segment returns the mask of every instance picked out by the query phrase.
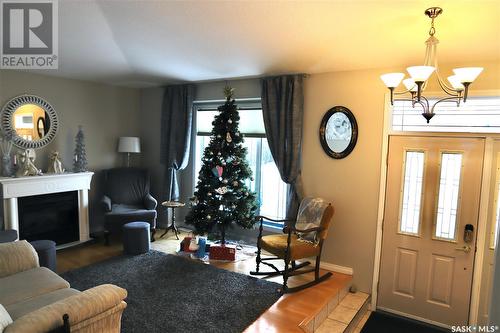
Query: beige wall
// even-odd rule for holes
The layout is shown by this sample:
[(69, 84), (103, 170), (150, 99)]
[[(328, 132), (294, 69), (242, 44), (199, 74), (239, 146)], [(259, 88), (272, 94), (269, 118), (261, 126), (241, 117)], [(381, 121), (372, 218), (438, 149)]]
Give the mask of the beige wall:
[[(17, 71), (1, 70), (0, 75), (0, 103), (2, 107), (10, 98), (23, 94), (35, 94), (47, 100), (55, 109), (58, 115), (60, 124), (59, 130), (55, 140), (44, 149), (37, 150), (37, 158), (36, 165), (43, 170), (47, 169), (48, 154), (53, 150), (59, 151), (65, 168), (71, 171), (73, 154), (75, 145), (75, 136), (78, 130), (78, 125), (82, 125), (84, 130), (87, 157), (89, 170), (96, 171), (121, 165), (124, 157), (116, 153), (118, 136), (139, 136), (139, 122), (141, 118), (139, 111), (140, 93), (138, 89), (123, 88), (83, 81), (65, 79)], [(98, 181), (99, 173), (93, 179), (91, 195), (91, 208), (97, 208), (98, 192)], [(100, 223), (91, 219), (91, 228), (96, 229), (101, 228)], [(135, 156), (133, 161), (137, 163), (140, 156)], [(94, 214), (91, 217), (98, 218)]]

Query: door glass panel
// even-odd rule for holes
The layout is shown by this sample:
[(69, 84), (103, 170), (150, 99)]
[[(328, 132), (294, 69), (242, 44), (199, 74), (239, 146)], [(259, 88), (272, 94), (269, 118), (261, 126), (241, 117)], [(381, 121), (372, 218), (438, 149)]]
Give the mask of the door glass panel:
[(412, 151), (407, 151), (405, 158), (405, 165), (402, 202), (401, 207), (401, 216), (399, 230), (400, 232), (405, 233), (418, 235), (419, 231), (422, 193), (422, 188), (424, 164), (425, 155), (424, 152)]
[(461, 177), (462, 161), (462, 153), (442, 153), (441, 158), (441, 167), (439, 187), (438, 205), (437, 210), (435, 236), (438, 238), (448, 240), (455, 240), (457, 213)]
[(495, 249), (497, 244), (497, 239), (496, 237), (498, 229), (500, 217), (500, 207), (499, 203), (500, 197), (500, 183), (497, 183), (497, 199), (495, 200), (496, 208), (496, 217), (494, 223), (492, 232), (491, 237), (490, 247), (491, 249)]

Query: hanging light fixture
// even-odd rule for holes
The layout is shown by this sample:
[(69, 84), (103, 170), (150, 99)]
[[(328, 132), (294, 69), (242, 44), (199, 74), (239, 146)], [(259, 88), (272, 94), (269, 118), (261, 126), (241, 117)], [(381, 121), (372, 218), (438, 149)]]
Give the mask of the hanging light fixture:
[[(482, 67), (466, 67), (453, 69), (454, 75), (447, 77), (448, 83), (443, 80), (439, 73), (437, 57), (437, 45), (439, 41), (435, 36), (436, 30), (434, 26), (434, 20), (444, 11), (439, 7), (431, 7), (424, 12), (431, 20), (431, 27), (429, 31), (429, 37), (426, 41), (426, 52), (423, 66), (413, 66), (406, 68), (410, 77), (404, 80), (405, 73), (390, 73), (381, 75), (381, 79), (390, 90), (392, 106), (394, 101), (411, 101), (414, 108), (417, 103), (423, 108), (422, 114), (428, 123), (433, 116), (436, 105), (442, 102), (454, 102), (459, 106), (461, 101), (467, 100), (469, 86), (479, 75), (483, 69)], [(431, 106), (428, 100), (422, 93), (425, 89), (429, 78), (435, 71), (440, 88), (449, 96), (439, 99)], [(406, 90), (398, 92), (395, 90), (402, 81)], [(410, 98), (398, 98), (394, 99), (394, 95), (402, 95), (408, 93)]]

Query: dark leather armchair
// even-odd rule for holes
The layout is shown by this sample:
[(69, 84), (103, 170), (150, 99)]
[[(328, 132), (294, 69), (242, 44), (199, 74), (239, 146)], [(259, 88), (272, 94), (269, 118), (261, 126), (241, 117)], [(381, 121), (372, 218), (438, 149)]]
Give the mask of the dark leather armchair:
[(157, 203), (156, 199), (151, 196), (150, 192), (150, 184), (149, 173), (147, 170), (138, 168), (115, 168), (104, 171), (104, 195), (101, 201), (105, 211), (105, 216), (104, 223), (106, 244), (109, 244), (109, 233), (121, 233), (121, 229), (124, 224), (135, 221), (141, 221), (151, 223), (152, 241), (155, 240), (156, 223), (157, 215), (156, 209)]

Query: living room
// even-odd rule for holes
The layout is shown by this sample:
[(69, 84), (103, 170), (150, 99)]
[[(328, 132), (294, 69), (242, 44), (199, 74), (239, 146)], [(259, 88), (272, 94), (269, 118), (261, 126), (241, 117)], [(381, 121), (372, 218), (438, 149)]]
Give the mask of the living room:
[[(45, 7), (18, 7), (23, 2), (2, 0), (2, 56), (0, 80), (3, 221), (0, 230), (17, 230), (13, 240), (0, 245), (0, 327), (6, 332), (46, 332), (54, 330), (128, 332), (183, 332), (196, 330), (242, 332), (361, 332), (439, 331), (467, 327), (490, 328), (500, 324), (500, 271), (495, 271), (498, 216), (500, 81), (500, 7), (498, 1), (443, 1), (439, 3), (403, 1), (202, 1), (41, 1), (51, 6), (46, 22)], [(15, 302), (1, 293), (17, 288), (18, 275), (39, 269), (47, 263), (43, 275), (54, 284), (56, 295), (25, 295)], [(48, 37), (38, 26), (51, 22), (51, 63), (26, 64), (36, 51), (16, 51), (16, 36), (30, 44)], [(125, 200), (120, 214), (112, 217), (116, 197), (140, 195), (151, 197), (139, 214), (124, 218)], [(19, 108), (27, 104), (43, 108), (46, 118), (24, 126), (38, 131), (27, 135), (16, 125)], [(443, 157), (460, 166), (456, 189), (450, 185), (450, 206), (440, 206), (446, 175)], [(80, 299), (101, 296), (106, 299), (99, 311), (84, 318)], [(472, 80), (448, 81), (450, 74), (458, 77), (462, 68), (482, 68)], [(337, 121), (348, 130), (347, 140), (330, 138)], [(422, 81), (407, 66), (434, 66)], [(316, 199), (321, 205), (316, 224), (306, 216)], [(313, 248), (314, 254), (295, 258), (294, 245)], [(303, 241), (300, 230), (317, 227), (313, 242)], [(64, 226), (52, 235), (43, 216)], [(303, 229), (277, 221), (285, 218), (308, 223)], [(283, 248), (274, 254), (269, 237), (279, 237)], [(266, 265), (271, 254), (278, 256), (276, 271)], [(408, 87), (400, 75), (382, 76), (398, 72), (413, 80)], [(12, 274), (18, 256), (25, 267)], [(43, 197), (73, 192), (69, 197), (54, 196), (48, 204)], [(138, 184), (132, 181), (141, 171), (146, 175)], [(215, 258), (216, 250), (233, 257)], [(37, 278), (27, 275), (24, 286)], [(305, 268), (313, 271), (295, 276)], [(71, 227), (63, 223), (72, 216)], [(297, 267), (307, 260), (310, 267)], [(260, 274), (271, 269), (271, 277)]]

